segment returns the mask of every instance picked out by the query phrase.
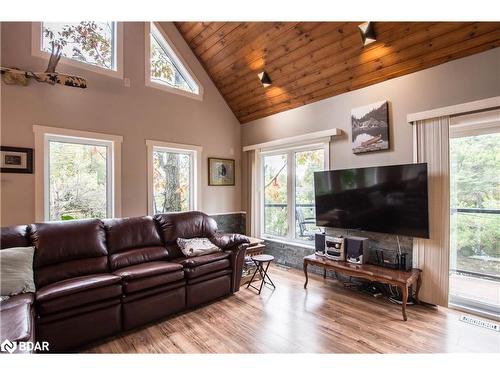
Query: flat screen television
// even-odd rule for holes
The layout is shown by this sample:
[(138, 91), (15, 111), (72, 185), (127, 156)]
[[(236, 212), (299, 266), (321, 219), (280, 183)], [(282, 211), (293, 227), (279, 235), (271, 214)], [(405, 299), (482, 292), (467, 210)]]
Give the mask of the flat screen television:
[(314, 177), (316, 218), (316, 226), (359, 230), (425, 238), (429, 238), (428, 205), (428, 179), (426, 163), (335, 170), (315, 172)]

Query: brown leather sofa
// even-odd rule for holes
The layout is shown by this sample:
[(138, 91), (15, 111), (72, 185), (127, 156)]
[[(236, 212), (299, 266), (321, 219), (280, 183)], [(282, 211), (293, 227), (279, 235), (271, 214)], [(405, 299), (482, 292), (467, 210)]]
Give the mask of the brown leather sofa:
[[(68, 351), (89, 343), (154, 321), (238, 291), (245, 250), (249, 242), (245, 236), (236, 234), (222, 235), (217, 233), (217, 226), (214, 220), (201, 212), (172, 213), (152, 216), (101, 220), (96, 219), (41, 223), (7, 228), (2, 228), (0, 248), (7, 248), (15, 246), (35, 246), (34, 269), (36, 294), (13, 297), (0, 305), (2, 326), (1, 339), (49, 341), (50, 352)], [(191, 258), (185, 258), (175, 242), (179, 238), (205, 237), (221, 248), (222, 252)]]

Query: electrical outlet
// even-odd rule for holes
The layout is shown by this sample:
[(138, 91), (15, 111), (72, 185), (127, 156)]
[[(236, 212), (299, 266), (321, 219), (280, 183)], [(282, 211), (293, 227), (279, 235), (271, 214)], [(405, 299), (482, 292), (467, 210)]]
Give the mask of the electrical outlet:
[(129, 78), (124, 78), (124, 86), (128, 88), (131, 86), (131, 83)]

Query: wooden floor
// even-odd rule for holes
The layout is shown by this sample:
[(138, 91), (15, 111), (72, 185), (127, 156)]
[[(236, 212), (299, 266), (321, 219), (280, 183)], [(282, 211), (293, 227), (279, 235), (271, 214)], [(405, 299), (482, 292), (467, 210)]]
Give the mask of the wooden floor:
[(402, 321), (400, 306), (345, 288), (337, 281), (311, 275), (307, 291), (303, 289), (304, 276), (301, 271), (273, 266), (269, 272), (278, 288), (274, 291), (264, 288), (260, 296), (251, 289), (243, 288), (235, 295), (135, 331), (120, 335), (85, 350), (91, 353), (287, 353), (296, 352), (319, 353), (431, 353), (454, 352), (500, 352), (500, 333), (459, 322), (460, 312), (449, 309), (424, 306), (408, 306), (408, 322)]

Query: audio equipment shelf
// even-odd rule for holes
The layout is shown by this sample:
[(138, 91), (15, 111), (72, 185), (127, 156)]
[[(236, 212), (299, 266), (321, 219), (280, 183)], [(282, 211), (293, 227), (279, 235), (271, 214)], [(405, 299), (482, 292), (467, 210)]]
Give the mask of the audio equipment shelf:
[(308, 276), (307, 269), (310, 264), (316, 266), (323, 268), (325, 272), (324, 277), (327, 269), (349, 276), (357, 277), (390, 285), (400, 288), (402, 293), (402, 313), (404, 321), (407, 321), (406, 307), (409, 293), (409, 289), (412, 285), (416, 285), (415, 298), (415, 302), (419, 303), (418, 295), (421, 284), (421, 270), (415, 268), (409, 271), (405, 271), (386, 268), (379, 266), (368, 264), (357, 264), (344, 261), (335, 261), (314, 254), (304, 257), (303, 264), (303, 268), (306, 280), (303, 288), (307, 288), (308, 280)]

